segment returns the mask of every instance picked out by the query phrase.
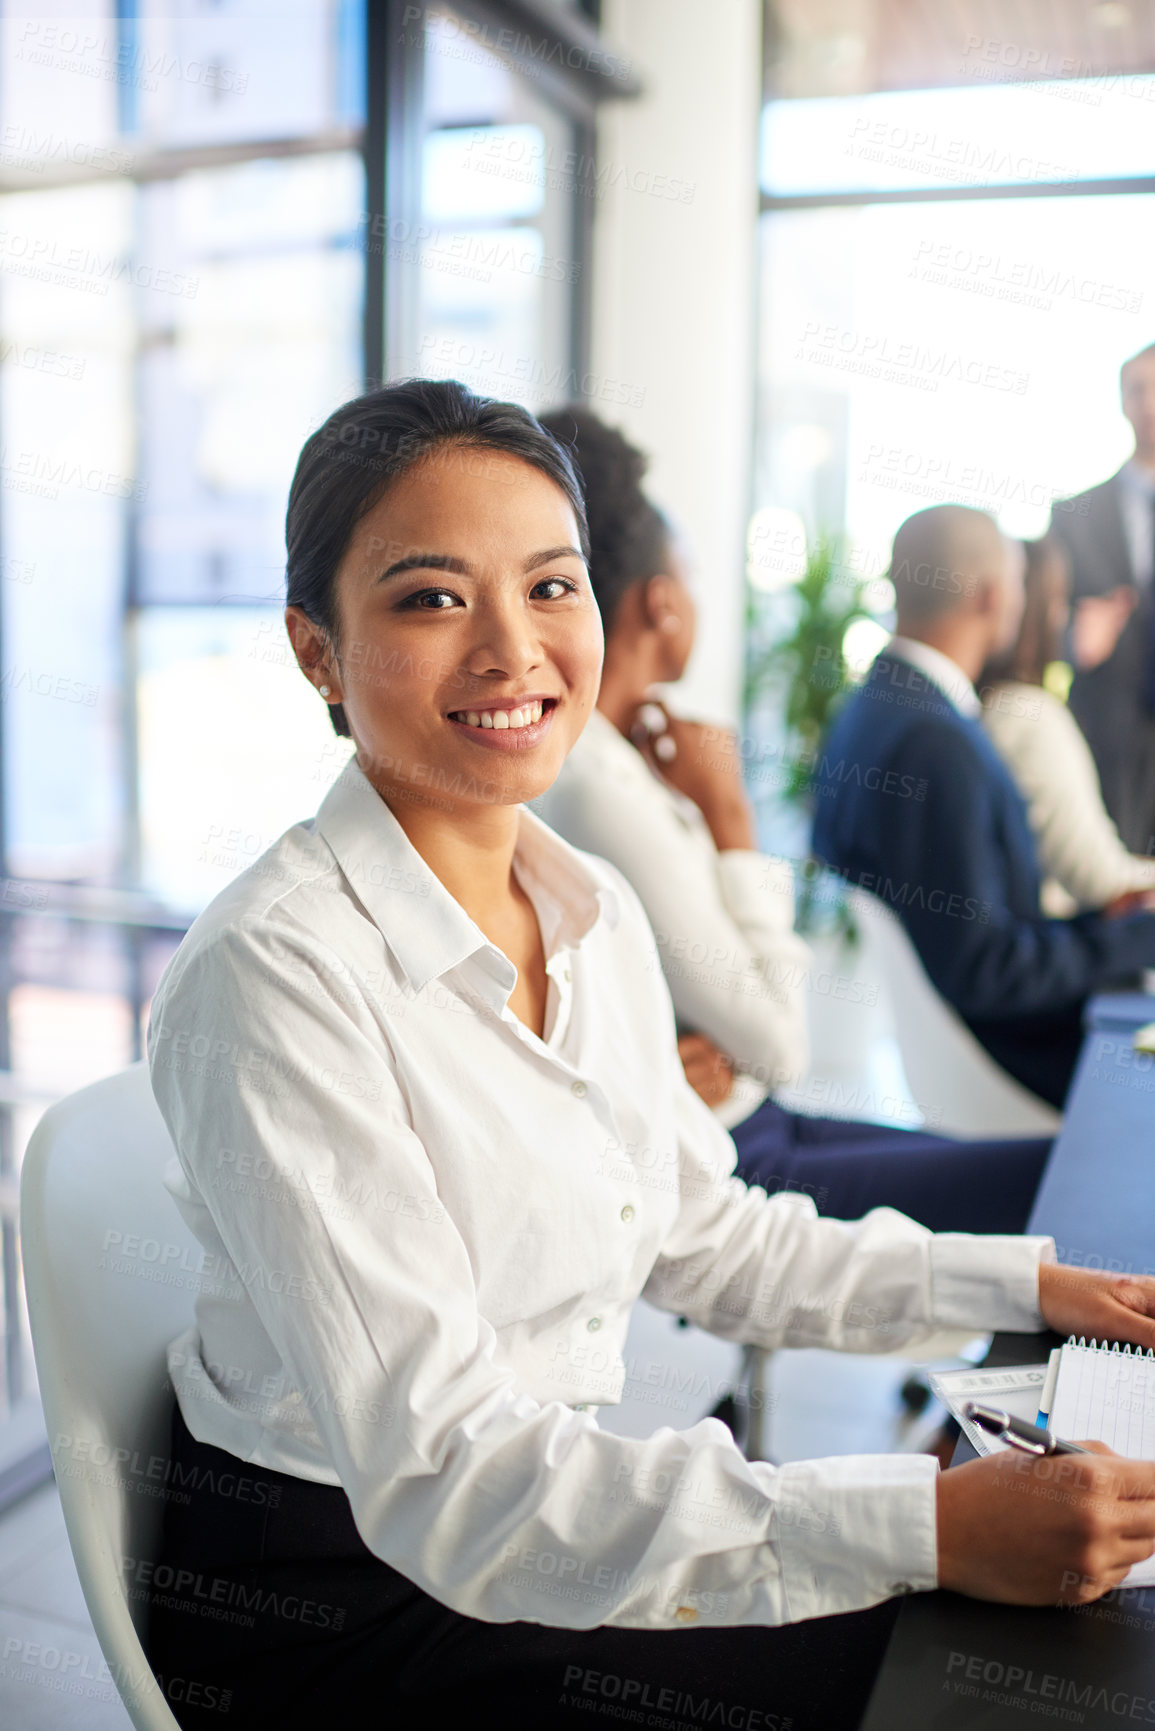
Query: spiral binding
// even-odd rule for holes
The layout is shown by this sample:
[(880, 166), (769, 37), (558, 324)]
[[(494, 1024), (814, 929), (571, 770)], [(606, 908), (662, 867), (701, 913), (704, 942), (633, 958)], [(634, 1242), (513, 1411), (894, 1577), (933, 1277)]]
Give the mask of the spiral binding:
[(1119, 1342), (1098, 1342), (1093, 1337), (1088, 1344), (1085, 1338), (1071, 1335), (1066, 1342), (1067, 1346), (1102, 1352), (1109, 1352), (1119, 1356), (1130, 1356), (1155, 1360), (1155, 1349), (1150, 1348), (1144, 1349), (1138, 1346), (1132, 1347), (1131, 1342), (1121, 1346)]

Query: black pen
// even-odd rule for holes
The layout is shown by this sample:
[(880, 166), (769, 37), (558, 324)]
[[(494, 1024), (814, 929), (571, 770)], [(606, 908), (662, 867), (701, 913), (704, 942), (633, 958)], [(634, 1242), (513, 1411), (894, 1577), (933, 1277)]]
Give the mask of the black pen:
[(983, 1430), (999, 1438), (1013, 1448), (1039, 1457), (1060, 1454), (1083, 1454), (1091, 1452), (1079, 1445), (1059, 1438), (1048, 1430), (1008, 1414), (1005, 1410), (972, 1401), (965, 1408), (965, 1417)]

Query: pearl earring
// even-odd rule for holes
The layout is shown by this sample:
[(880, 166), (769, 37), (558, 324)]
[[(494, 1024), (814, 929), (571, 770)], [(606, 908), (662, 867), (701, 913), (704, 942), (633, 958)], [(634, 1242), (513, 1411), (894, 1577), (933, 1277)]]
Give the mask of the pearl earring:
[(319, 688), (319, 694), (324, 698), (328, 698), (330, 694), (330, 687), (326, 684), (322, 684)]

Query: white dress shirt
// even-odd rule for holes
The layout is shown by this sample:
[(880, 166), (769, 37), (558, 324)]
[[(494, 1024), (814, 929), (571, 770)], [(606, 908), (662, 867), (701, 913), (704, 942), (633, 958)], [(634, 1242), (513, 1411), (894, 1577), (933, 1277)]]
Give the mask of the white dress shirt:
[(704, 1033), (731, 1058), (737, 1072), (731, 1094), (715, 1113), (727, 1128), (749, 1115), (773, 1088), (796, 1082), (808, 1063), (806, 992), (812, 961), (808, 946), (794, 931), (794, 888), (791, 862), (742, 849), (719, 851), (698, 806), (661, 780), (607, 717), (595, 709), (554, 784), (532, 808), (573, 846), (601, 855), (615, 865), (637, 893), (653, 928), (680, 1029)]
[[(1007, 680), (992, 688), (983, 709), (983, 724), (1025, 800), (1042, 870), (1046, 876), (1044, 908), (1064, 916), (1075, 910), (1100, 908), (1125, 891), (1155, 888), (1155, 860), (1135, 856), (1126, 848), (1104, 806), (1098, 773), (1088, 744), (1066, 704), (1042, 687)], [(1065, 905), (1055, 899), (1055, 886), (1068, 898)]]
[(199, 916), (160, 983), (148, 1033), (153, 1086), (178, 1152), (165, 1179), (205, 1253), (195, 1326), (171, 1345), (168, 1364), (191, 1433), (251, 1463), (344, 1488), (365, 1545), (438, 1600), (471, 1617), (576, 1627), (771, 1624), (867, 1606), (898, 1590), (936, 1584), (935, 1462), (931, 1456), (853, 1457), (783, 1466), (747, 1462), (719, 1420), (630, 1440), (600, 1429), (593, 1407), (619, 1399), (626, 1322), (639, 1294), (732, 1340), (887, 1351), (942, 1327), (1038, 1329), (1037, 1268), (1050, 1240), (937, 1235), (886, 1208), (852, 1224), (818, 1218), (808, 1197), (749, 1189), (732, 1177), (734, 1143), (683, 1078), (654, 937), (635, 896), (611, 866), (571, 849), (523, 809), (514, 869), (539, 913), (550, 984), (544, 1040), (508, 1008), (516, 971), (435, 877), (353, 761), (312, 820), (295, 826)]
[(1120, 507), (1134, 582), (1141, 591), (1151, 587), (1155, 566), (1155, 475), (1132, 458), (1122, 467), (1118, 478)]
[(880, 654), (884, 657), (896, 656), (912, 665), (940, 692), (945, 696), (960, 714), (971, 719), (977, 719), (981, 716), (982, 706), (972, 681), (948, 655), (928, 644), (896, 633)]

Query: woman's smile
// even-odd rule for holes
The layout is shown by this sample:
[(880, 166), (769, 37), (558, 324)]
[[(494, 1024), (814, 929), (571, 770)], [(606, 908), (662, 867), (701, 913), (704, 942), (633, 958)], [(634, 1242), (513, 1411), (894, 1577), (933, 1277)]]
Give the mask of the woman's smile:
[(451, 712), (448, 719), (468, 736), (471, 742), (489, 749), (512, 751), (531, 750), (545, 739), (549, 731), (558, 700), (552, 697), (533, 696)]

